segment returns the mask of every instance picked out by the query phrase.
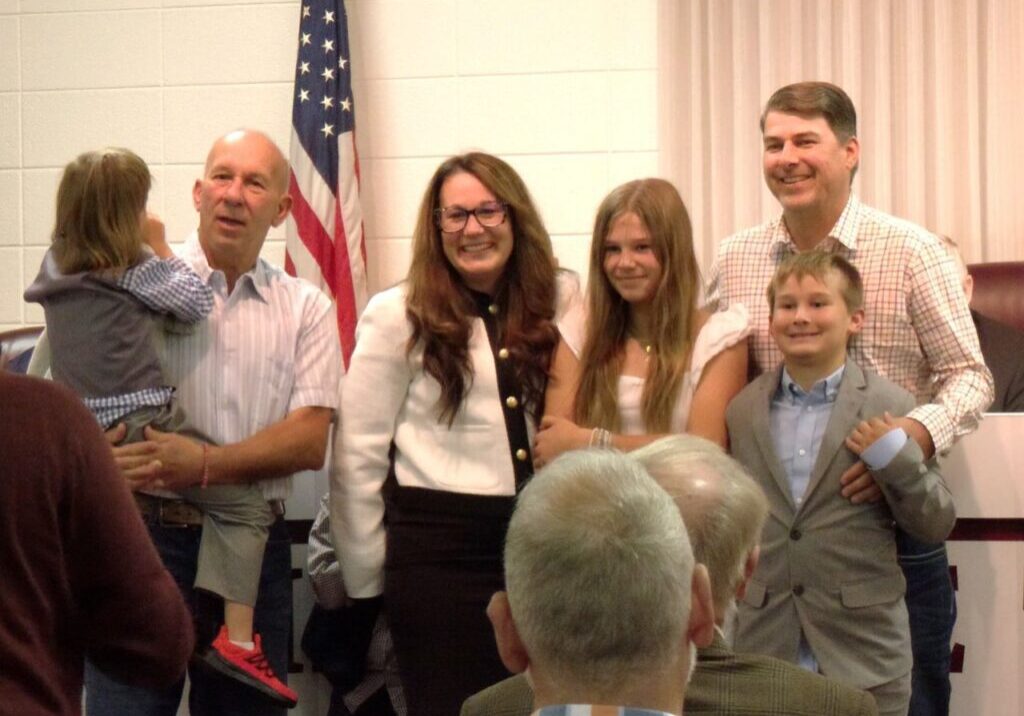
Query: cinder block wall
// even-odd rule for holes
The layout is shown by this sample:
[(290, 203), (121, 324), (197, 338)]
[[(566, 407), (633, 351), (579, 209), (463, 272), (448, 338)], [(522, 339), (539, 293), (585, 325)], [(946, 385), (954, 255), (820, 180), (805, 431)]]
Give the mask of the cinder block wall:
[[(431, 172), (446, 155), (476, 147), (502, 155), (521, 171), (541, 207), (562, 264), (584, 272), (591, 220), (598, 201), (615, 183), (657, 173), (656, 0), (348, 0), (371, 287), (374, 292), (404, 277), (416, 206)], [(55, 189), (61, 167), (81, 151), (109, 144), (128, 146), (147, 159), (156, 179), (150, 207), (164, 217), (171, 241), (179, 241), (196, 225), (190, 191), (212, 139), (237, 126), (264, 128), (287, 152), (299, 3), (255, 0), (0, 0), (0, 330), (43, 321), (39, 308), (23, 304), (20, 293), (35, 274), (50, 236)], [(263, 253), (275, 263), (284, 260), (283, 228), (272, 233)]]

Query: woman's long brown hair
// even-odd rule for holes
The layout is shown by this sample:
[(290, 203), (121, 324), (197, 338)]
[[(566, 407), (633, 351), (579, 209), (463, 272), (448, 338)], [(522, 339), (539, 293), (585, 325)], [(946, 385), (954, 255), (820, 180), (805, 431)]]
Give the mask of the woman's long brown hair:
[(499, 344), (509, 349), (526, 404), (534, 416), (539, 419), (551, 357), (559, 337), (554, 322), (556, 295), (556, 264), (549, 236), (521, 178), (507, 163), (491, 155), (475, 152), (448, 158), (435, 172), (421, 202), (413, 240), (413, 254), (408, 278), (407, 315), (413, 330), (406, 351), (423, 346), (423, 370), (442, 386), (437, 417), (451, 425), (468, 393), (474, 376), (468, 348), (475, 312), (473, 296), (444, 254), (441, 233), (435, 219), (443, 184), (449, 176), (462, 172), (470, 173), (506, 205), (513, 236), (512, 253), (498, 283), (494, 300), (501, 307)]

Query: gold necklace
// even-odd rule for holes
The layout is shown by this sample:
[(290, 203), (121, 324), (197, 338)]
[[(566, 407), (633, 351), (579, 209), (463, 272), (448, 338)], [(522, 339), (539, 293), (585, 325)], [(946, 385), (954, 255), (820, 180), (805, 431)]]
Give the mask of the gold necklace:
[(647, 356), (651, 355), (653, 348), (653, 343), (643, 339), (635, 334), (630, 330), (627, 335), (631, 339), (637, 342)]

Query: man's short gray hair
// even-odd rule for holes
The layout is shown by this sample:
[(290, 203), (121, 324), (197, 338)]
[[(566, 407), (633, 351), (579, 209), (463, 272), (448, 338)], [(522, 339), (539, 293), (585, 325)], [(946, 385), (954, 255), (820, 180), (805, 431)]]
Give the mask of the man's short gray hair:
[(616, 452), (591, 450), (566, 453), (541, 470), (521, 493), (507, 533), (504, 558), (507, 592), (513, 620), (532, 663), (561, 685), (607, 693), (639, 676), (647, 677), (675, 662), (683, 646), (689, 618), (691, 585), (694, 560), (681, 516), (672, 500), (634, 459)]
[(767, 500), (761, 488), (746, 472), (742, 466), (715, 444), (697, 437), (681, 435), (661, 439), (630, 453), (674, 500), (684, 519), (696, 560), (705, 565), (709, 572), (716, 613), (720, 614), (731, 601), (744, 574), (747, 557), (758, 543), (768, 511)]

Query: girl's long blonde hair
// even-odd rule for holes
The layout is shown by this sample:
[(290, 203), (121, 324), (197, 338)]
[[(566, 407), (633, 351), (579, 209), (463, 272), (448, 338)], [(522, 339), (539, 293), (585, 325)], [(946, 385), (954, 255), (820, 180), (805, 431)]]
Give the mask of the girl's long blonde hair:
[(649, 178), (630, 182), (616, 188), (601, 203), (596, 216), (590, 253), (588, 289), (588, 328), (580, 359), (581, 375), (575, 402), (575, 419), (580, 425), (606, 428), (614, 432), (619, 430), (618, 386), (630, 327), (630, 306), (615, 290), (604, 271), (605, 240), (614, 222), (624, 214), (635, 213), (649, 233), (653, 251), (662, 268), (661, 277), (652, 299), (651, 348), (642, 400), (642, 413), (647, 432), (668, 432), (683, 377), (688, 366), (696, 331), (697, 299), (701, 279), (693, 249), (691, 222), (683, 201), (673, 185), (662, 179)]
[(66, 166), (57, 192), (55, 224), (51, 238), (58, 267), (65, 274), (87, 271), (125, 268), (137, 262), (141, 255), (143, 242), (140, 214), (144, 211), (152, 180), (148, 167), (140, 157), (128, 149), (110, 147), (84, 153)]

